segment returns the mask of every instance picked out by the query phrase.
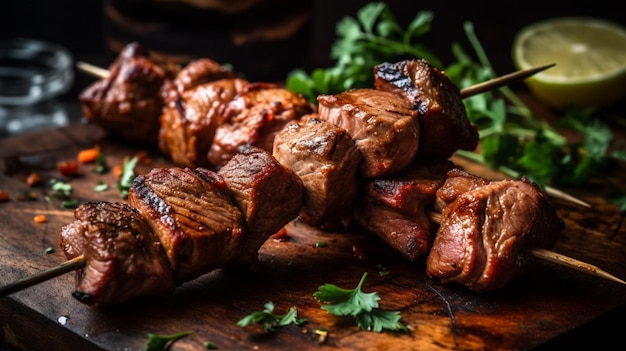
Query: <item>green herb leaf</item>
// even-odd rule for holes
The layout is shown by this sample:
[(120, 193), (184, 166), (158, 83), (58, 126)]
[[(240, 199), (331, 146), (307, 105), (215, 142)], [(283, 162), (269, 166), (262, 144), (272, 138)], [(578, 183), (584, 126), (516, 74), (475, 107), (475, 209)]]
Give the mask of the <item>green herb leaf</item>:
[(325, 304), (321, 308), (334, 315), (340, 316), (349, 315), (355, 316), (362, 311), (368, 312), (378, 307), (378, 302), (380, 298), (377, 293), (364, 293), (361, 289), (367, 275), (367, 273), (364, 273), (357, 287), (353, 289), (347, 289), (341, 288), (333, 284), (326, 284), (319, 287), (317, 292), (312, 295), (320, 302)]
[(186, 332), (182, 332), (169, 335), (160, 335), (148, 333), (148, 340), (146, 344), (145, 351), (163, 351), (172, 343), (176, 341), (193, 333), (194, 332), (188, 331), (184, 331)]
[(93, 191), (96, 192), (103, 192), (109, 189), (109, 185), (103, 182), (99, 181), (95, 187), (94, 185)]
[(67, 199), (71, 196), (73, 189), (71, 184), (58, 180), (54, 180), (50, 181), (52, 182), (51, 188), (52, 192), (51, 195), (56, 198), (59, 199)]
[(220, 348), (215, 343), (208, 341), (204, 343), (204, 347), (207, 349), (212, 350), (216, 350)]
[(287, 89), (301, 94), (311, 102), (315, 102), (318, 95), (325, 94), (335, 94), (350, 89), (356, 88), (371, 87), (373, 80), (373, 67), (385, 61), (397, 59), (403, 56), (413, 56), (425, 58), (433, 65), (441, 67), (441, 61), (429, 50), (415, 40), (429, 32), (433, 16), (431, 12), (420, 12), (404, 31), (384, 2), (371, 2), (358, 11), (356, 18), (346, 16), (336, 24), (337, 39), (333, 44), (330, 55), (335, 62), (335, 67), (314, 69), (309, 76), (302, 70), (295, 70), (289, 73), (286, 80)]
[(93, 171), (95, 173), (99, 174), (103, 174), (107, 173), (110, 169), (110, 168), (107, 163), (105, 156), (101, 153), (99, 153), (96, 159), (96, 166)]
[(122, 197), (122, 198), (126, 199), (128, 196), (128, 192), (132, 184), (132, 182), (136, 175), (135, 173), (135, 169), (138, 159), (136, 156), (130, 159), (124, 160), (122, 173), (117, 183), (117, 187)]
[(365, 271), (358, 284), (354, 289), (347, 289), (341, 288), (333, 284), (326, 284), (319, 287), (317, 292), (312, 295), (322, 304), (321, 308), (336, 316), (353, 316), (356, 320), (358, 326), (363, 330), (380, 332), (384, 329), (399, 331), (405, 331), (409, 328), (401, 322), (400, 313), (395, 311), (385, 311), (378, 308), (380, 298), (377, 293), (366, 293), (361, 290), (367, 275)]
[(274, 309), (274, 304), (270, 301), (265, 304), (263, 311), (254, 312), (238, 321), (237, 325), (241, 327), (245, 327), (252, 324), (261, 324), (266, 332), (274, 332), (276, 327), (281, 327), (293, 324), (300, 325), (308, 321), (306, 319), (297, 317), (297, 310), (295, 307), (291, 307), (287, 313), (282, 315), (273, 313)]

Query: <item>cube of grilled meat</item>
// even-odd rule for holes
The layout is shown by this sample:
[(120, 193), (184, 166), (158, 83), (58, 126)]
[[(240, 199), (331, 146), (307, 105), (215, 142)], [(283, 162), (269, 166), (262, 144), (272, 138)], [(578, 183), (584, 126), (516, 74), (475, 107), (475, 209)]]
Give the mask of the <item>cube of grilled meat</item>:
[(392, 93), (373, 89), (355, 89), (335, 95), (320, 95), (317, 99), (319, 103), (319, 117), (336, 125), (348, 131), (363, 156), (363, 161), (359, 169), (361, 176), (372, 178), (388, 176), (398, 172), (410, 164), (417, 153), (420, 134), (417, 113), (406, 99)]
[(167, 72), (150, 60), (140, 44), (132, 43), (125, 47), (116, 60), (109, 68), (109, 75), (105, 78), (96, 81), (81, 92), (79, 97), (84, 115), (87, 120), (101, 127), (113, 136), (128, 141), (156, 145), (160, 126), (159, 119), (164, 104), (160, 94), (161, 88), (168, 77)]
[(368, 180), (365, 190), (358, 198), (354, 217), (356, 222), (368, 231), (377, 235), (394, 249), (402, 254), (411, 261), (415, 261), (419, 257), (429, 252), (433, 242), (436, 228), (432, 223), (426, 211), (431, 211), (436, 198), (437, 189), (444, 183), (448, 171), (454, 167), (453, 163), (446, 159), (419, 159), (397, 174), (391, 177)]
[(410, 101), (419, 112), (420, 130), (420, 136), (419, 155), (436, 156), (448, 158), (457, 150), (474, 150), (478, 142), (478, 134), (476, 126), (472, 125), (467, 116), (464, 104), (461, 98), (459, 88), (448, 78), (444, 72), (430, 65), (426, 60), (419, 59), (401, 61), (396, 63), (383, 63), (374, 67), (375, 87), (380, 90), (389, 91), (404, 97)]
[(437, 191), (437, 197), (434, 210), (439, 213), (446, 207), (462, 194), (481, 186), (489, 184), (491, 180), (474, 175), (460, 168), (452, 168), (447, 174), (447, 178), (442, 186)]
[(60, 246), (68, 260), (83, 255), (86, 262), (85, 267), (76, 271), (76, 288), (72, 295), (81, 302), (89, 305), (100, 306), (111, 305), (139, 297), (171, 293), (176, 287), (169, 262), (158, 239), (145, 219), (134, 208), (124, 203), (98, 202), (88, 202), (77, 207), (74, 213), (76, 220), (62, 227), (59, 237)]
[(239, 261), (243, 243), (243, 214), (232, 202), (230, 193), (225, 182), (217, 173), (201, 168), (174, 168), (155, 168), (145, 175), (139, 175), (133, 180), (128, 196), (128, 202), (137, 209), (147, 220), (159, 238), (174, 271), (174, 277), (177, 283), (188, 281), (217, 268)]
[(258, 147), (251, 146), (244, 148), (219, 170), (218, 174), (222, 176), (232, 193), (235, 203), (244, 215), (246, 243), (253, 241), (257, 243), (247, 255), (256, 255), (258, 250), (268, 238), (298, 216), (303, 202), (303, 187), (302, 182), (295, 172), (279, 163), (277, 159), (269, 152)]
[(192, 89), (202, 84), (227, 78), (238, 78), (238, 74), (234, 72), (228, 67), (221, 64), (209, 58), (199, 58), (189, 63), (178, 72), (174, 81), (177, 90), (181, 92)]
[(271, 152), (275, 135), (290, 121), (298, 119), (304, 115), (312, 112), (312, 107), (305, 98), (288, 90), (269, 83), (251, 83), (245, 92), (241, 93), (226, 105), (222, 115), (223, 119), (216, 131), (215, 137), (207, 156), (209, 161), (214, 167), (219, 168), (228, 162), (238, 151), (240, 146), (257, 146)]
[(180, 92), (173, 82), (164, 84), (165, 100), (165, 107), (160, 118), (159, 148), (164, 154), (168, 155), (177, 166), (186, 167), (210, 167), (207, 157), (217, 128), (220, 121), (220, 114), (225, 105), (244, 89), (248, 81), (238, 78), (226, 78), (201, 84)]
[(358, 167), (362, 158), (351, 137), (346, 130), (326, 121), (314, 117), (318, 116), (314, 114), (303, 117), (301, 120), (291, 122), (280, 132), (275, 136), (273, 154), (280, 163), (294, 171), (301, 178), (304, 188), (304, 199), (299, 218), (307, 224), (328, 230), (342, 229), (350, 220), (353, 201), (359, 188), (358, 173)]
[(534, 261), (529, 249), (536, 248), (551, 249), (564, 229), (564, 223), (537, 185), (524, 178), (520, 180), (510, 180), (494, 181), (462, 193), (443, 210), (441, 223), (431, 251), (427, 259), (427, 275), (438, 278), (444, 283), (457, 283), (479, 292), (500, 289), (517, 277), (529, 271)]

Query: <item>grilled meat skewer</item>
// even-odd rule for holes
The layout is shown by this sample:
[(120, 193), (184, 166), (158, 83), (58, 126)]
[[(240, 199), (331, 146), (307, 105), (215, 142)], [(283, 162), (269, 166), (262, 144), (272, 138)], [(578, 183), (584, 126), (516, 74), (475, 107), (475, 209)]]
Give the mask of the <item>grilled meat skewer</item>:
[[(62, 228), (59, 235), (61, 246), (67, 258), (84, 257), (85, 266), (76, 271), (76, 289), (72, 295), (85, 304), (97, 306), (107, 306), (141, 296), (165, 294), (173, 291), (175, 287), (217, 268), (231, 266), (248, 266), (254, 269), (258, 259), (257, 252), (266, 239), (296, 217), (302, 202), (302, 186), (298, 177), (290, 170), (284, 167), (267, 151), (251, 147), (247, 152), (238, 155), (221, 175), (214, 171), (203, 168), (157, 168), (135, 178), (129, 191), (129, 204), (98, 202), (91, 202), (80, 205), (75, 212), (76, 220)], [(263, 192), (270, 183), (287, 185), (279, 196), (269, 196)], [(278, 209), (282, 212), (274, 216), (259, 216)], [(242, 184), (248, 184), (244, 192)]]

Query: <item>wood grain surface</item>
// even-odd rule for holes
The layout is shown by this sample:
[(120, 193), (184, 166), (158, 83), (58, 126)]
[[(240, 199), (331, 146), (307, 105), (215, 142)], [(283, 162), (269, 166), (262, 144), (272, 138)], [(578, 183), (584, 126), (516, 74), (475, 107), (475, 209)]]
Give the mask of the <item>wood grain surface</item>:
[[(184, 331), (194, 332), (173, 345), (171, 350), (202, 350), (208, 340), (223, 350), (522, 350), (531, 349), (626, 304), (626, 286), (540, 262), (531, 273), (498, 292), (480, 295), (458, 286), (444, 286), (425, 275), (425, 258), (411, 264), (373, 235), (356, 230), (339, 233), (321, 232), (295, 220), (287, 226), (288, 240), (268, 240), (260, 251), (261, 267), (255, 272), (239, 269), (218, 269), (180, 287), (172, 295), (134, 301), (106, 310), (90, 308), (73, 299), (74, 274), (69, 273), (0, 299), (0, 337), (18, 350), (143, 350), (149, 333), (166, 335)], [(124, 158), (148, 150), (153, 163), (140, 165), (136, 170), (141, 174), (152, 167), (173, 166), (157, 152), (111, 140), (97, 127), (73, 123), (69, 127), (22, 135), (0, 140), (0, 189), (10, 192), (11, 199), (0, 204), (0, 286), (18, 280), (63, 262), (65, 258), (58, 246), (59, 228), (73, 220), (73, 210), (61, 208), (56, 200), (47, 201), (50, 192), (49, 179), (59, 179), (56, 162), (75, 158), (79, 150), (99, 145), (110, 165), (121, 164)], [(584, 189), (563, 189), (592, 204), (588, 209), (554, 200), (555, 207), (566, 223), (566, 230), (553, 250), (596, 265), (622, 278), (626, 278), (626, 228), (619, 210), (606, 199), (616, 190), (594, 183)], [(381, 308), (400, 311), (404, 322), (412, 329), (407, 333), (359, 331), (353, 319), (330, 316), (312, 296), (320, 285), (331, 283), (348, 288), (355, 287), (364, 271), (369, 273), (363, 291), (379, 293)], [(82, 201), (95, 200), (122, 201), (112, 174), (99, 175), (92, 172), (94, 165), (82, 165), (81, 176), (69, 179), (74, 189), (72, 196)], [(301, 326), (289, 325), (269, 334), (255, 326), (239, 328), (236, 321), (255, 311), (260, 311), (268, 300), (275, 304), (275, 312), (284, 313), (292, 306), (309, 322)], [(32, 170), (44, 177), (44, 184), (34, 188), (27, 186), (26, 177)], [(625, 169), (615, 169), (609, 176), (615, 186), (625, 192), (626, 187), (620, 177)], [(458, 164), (474, 174), (499, 177), (454, 158)], [(106, 182), (112, 187), (104, 193), (95, 193), (93, 187), (99, 182)], [(322, 344), (314, 331), (321, 328), (329, 330), (328, 338)], [(29, 201), (18, 200), (23, 192), (36, 192), (37, 199)], [(41, 213), (47, 217), (47, 223), (36, 223), (33, 218)], [(316, 247), (319, 241), (327, 242), (327, 247)], [(43, 252), (49, 247), (56, 249), (51, 254)]]

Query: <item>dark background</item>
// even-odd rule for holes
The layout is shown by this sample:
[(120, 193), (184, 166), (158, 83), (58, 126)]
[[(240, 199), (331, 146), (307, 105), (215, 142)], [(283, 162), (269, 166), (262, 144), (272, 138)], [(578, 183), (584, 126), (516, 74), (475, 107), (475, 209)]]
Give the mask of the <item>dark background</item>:
[[(591, 16), (604, 18), (626, 26), (626, 13), (615, 5), (615, 1), (571, 2), (552, 4), (547, 1), (500, 1), (498, 2), (477, 1), (454, 3), (447, 1), (388, 1), (389, 6), (401, 24), (406, 25), (422, 10), (432, 11), (435, 15), (431, 32), (424, 37), (424, 43), (448, 64), (451, 59), (451, 45), (454, 40), (465, 46), (467, 52), (472, 52), (463, 29), (463, 23), (468, 20), (474, 24), (475, 31), (494, 67), (497, 74), (502, 75), (514, 70), (510, 54), (511, 45), (515, 33), (525, 25), (535, 21), (558, 16)], [(0, 38), (23, 37), (52, 41), (68, 48), (76, 60), (83, 61), (106, 67), (113, 61), (115, 53), (105, 39), (115, 33), (120, 40), (135, 40), (131, 34), (117, 33), (112, 29), (111, 20), (104, 12), (106, 0), (21, 0), (17, 1), (4, 1), (0, 8)], [(335, 38), (335, 23), (345, 15), (354, 16), (366, 1), (317, 0), (308, 2), (310, 13), (310, 21), (299, 38), (295, 46), (291, 44), (265, 53), (262, 48), (257, 48), (258, 54), (246, 56), (247, 61), (260, 61), (275, 62), (283, 70), (273, 76), (262, 76), (267, 79), (282, 80), (284, 71), (297, 67), (306, 68), (331, 66), (333, 62), (329, 58), (330, 47)], [(238, 20), (235, 16), (216, 19), (215, 14), (210, 14), (205, 22), (197, 19), (203, 12), (186, 12), (194, 17), (193, 26), (184, 30), (172, 26), (163, 33), (162, 40), (152, 35), (149, 39), (152, 44), (168, 49), (188, 50), (200, 56), (205, 52), (220, 52), (221, 58), (229, 62), (242, 55), (219, 40), (214, 41), (216, 47), (211, 47), (211, 41), (205, 41), (206, 36), (212, 36), (219, 39), (219, 34)], [(598, 347), (624, 344), (621, 335), (626, 315), (625, 307), (605, 317), (553, 341), (541, 349), (551, 349)], [(77, 104), (77, 94), (95, 79), (77, 71), (73, 88), (63, 98), (70, 103)], [(179, 18), (186, 13), (162, 13), (158, 11), (146, 11), (145, 17), (152, 21), (170, 23), (171, 17), (177, 17), (176, 25), (185, 27), (187, 23)], [(151, 9), (149, 0), (126, 0), (127, 4), (135, 5), (133, 16), (142, 17), (141, 8)], [(255, 13), (253, 18), (262, 18), (281, 11), (282, 5), (278, 4), (267, 13)], [(298, 53), (298, 59), (286, 66), (280, 59)], [(9, 349), (0, 342), (0, 350)], [(246, 67), (234, 67), (245, 72)], [(80, 119), (80, 115), (74, 114), (73, 119)], [(193, 41), (200, 38), (201, 44)]]
[[(117, 39), (135, 40), (146, 39), (173, 50), (188, 50), (200, 56), (207, 52), (217, 52), (229, 62), (240, 53), (229, 48), (219, 51), (224, 45), (223, 41), (205, 39), (211, 36), (219, 39), (218, 34), (237, 21), (236, 15), (218, 22), (213, 15), (207, 15), (207, 21), (198, 20), (203, 11), (176, 12), (172, 11), (151, 11), (150, 4), (158, 2), (149, 0), (20, 0), (3, 2), (0, 11), (0, 37), (27, 37), (52, 41), (64, 45), (74, 54), (75, 59), (103, 66), (110, 64), (114, 54), (104, 39), (118, 31), (103, 10), (105, 2), (120, 3), (129, 8), (135, 8), (132, 16), (138, 18), (145, 15), (147, 21), (169, 23), (170, 28), (152, 36), (117, 35)], [(591, 2), (568, 2), (557, 6), (547, 1), (526, 0), (493, 2), (473, 1), (454, 3), (450, 1), (386, 1), (402, 26), (409, 23), (419, 11), (427, 10), (435, 13), (431, 31), (423, 37), (424, 43), (449, 64), (451, 59), (451, 45), (453, 41), (459, 42), (471, 53), (463, 27), (465, 20), (473, 23), (477, 35), (498, 74), (505, 74), (514, 70), (510, 54), (513, 37), (520, 28), (532, 22), (556, 16), (591, 16), (604, 18), (626, 26), (626, 12), (615, 6), (613, 2), (602, 0)], [(335, 38), (335, 24), (345, 15), (353, 16), (367, 1), (308, 0), (299, 2), (310, 4), (310, 20), (296, 47), (290, 44), (268, 53), (246, 55), (246, 62), (264, 60), (281, 62), (279, 58), (299, 52), (298, 60), (274, 76), (260, 78), (279, 80), (284, 77), (283, 72), (293, 67), (311, 68), (328, 66), (332, 64), (329, 58), (330, 47)], [(255, 18), (269, 17), (273, 13), (279, 13), (291, 1), (271, 0), (278, 4), (264, 13), (254, 13)], [(77, 74), (76, 88), (70, 93), (74, 94), (94, 79), (83, 74)], [(195, 21), (185, 21), (184, 16), (194, 17)], [(245, 72), (246, 67), (234, 67)], [(171, 21), (176, 16), (177, 22)]]

